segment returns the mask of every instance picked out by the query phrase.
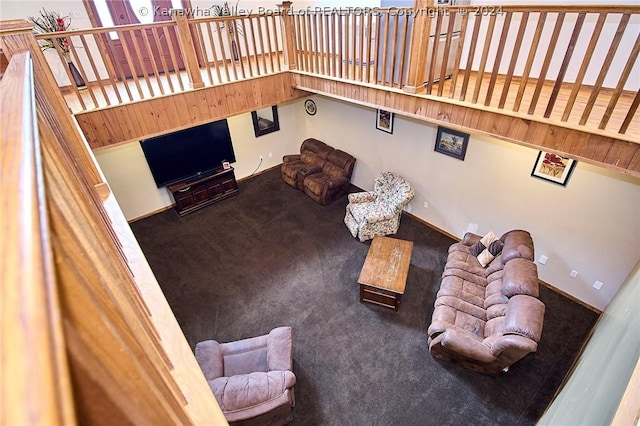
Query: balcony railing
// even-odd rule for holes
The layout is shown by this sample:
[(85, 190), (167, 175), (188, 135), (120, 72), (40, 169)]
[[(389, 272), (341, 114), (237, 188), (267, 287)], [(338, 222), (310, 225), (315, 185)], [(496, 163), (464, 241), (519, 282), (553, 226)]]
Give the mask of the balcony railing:
[[(545, 120), (566, 127), (587, 130), (634, 142), (640, 142), (640, 129), (636, 118), (640, 101), (640, 63), (640, 6), (453, 6), (430, 9), (384, 8), (348, 10), (306, 10), (293, 13), (190, 19), (178, 14), (169, 22), (56, 33), (55, 37), (67, 37), (72, 47), (67, 55), (56, 45), (57, 55), (49, 55), (50, 63), (73, 111), (78, 112), (291, 70), (332, 79), (403, 91), (432, 99), (529, 119)], [(88, 91), (75, 83), (66, 61), (73, 62)], [(38, 35), (39, 40), (52, 35)]]
[[(364, 83), (403, 89), (436, 98), (444, 98), (468, 105), (495, 108), (503, 112), (540, 117), (628, 136), (638, 141), (640, 127), (632, 126), (640, 99), (640, 65), (637, 58), (640, 48), (640, 8), (611, 6), (586, 7), (512, 6), (458, 6), (423, 10), (397, 8), (317, 13), (295, 16), (296, 47), (299, 70), (312, 74)], [(423, 38), (421, 49), (411, 48), (410, 40), (417, 46)]]
[[(175, 21), (71, 31), (37, 35), (35, 39), (54, 41), (52, 52), (46, 54), (50, 66), (74, 113), (176, 93), (195, 88), (220, 84), (271, 74), (283, 71), (283, 44), (280, 17), (273, 14), (269, 16), (256, 15), (187, 19), (182, 15), (175, 15)], [(65, 52), (55, 40), (67, 38), (70, 50)]]

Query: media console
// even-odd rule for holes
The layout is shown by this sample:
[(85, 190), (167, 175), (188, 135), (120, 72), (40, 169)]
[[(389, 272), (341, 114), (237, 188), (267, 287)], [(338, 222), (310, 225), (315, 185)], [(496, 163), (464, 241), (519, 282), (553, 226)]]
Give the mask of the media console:
[(183, 216), (199, 209), (226, 198), (237, 195), (239, 193), (233, 167), (227, 170), (221, 169), (208, 176), (196, 179), (172, 184), (167, 187), (174, 197), (176, 210), (179, 215)]

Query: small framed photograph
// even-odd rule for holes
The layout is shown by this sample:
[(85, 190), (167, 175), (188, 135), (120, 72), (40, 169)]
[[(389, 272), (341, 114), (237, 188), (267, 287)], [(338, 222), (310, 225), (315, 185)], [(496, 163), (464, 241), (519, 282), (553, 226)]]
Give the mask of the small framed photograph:
[(469, 139), (469, 134), (464, 133), (442, 127), (438, 127), (437, 137), (434, 150), (461, 160), (464, 160)]
[(223, 161), (222, 165), (224, 170), (227, 170), (231, 168), (230, 163), (227, 161)]
[(577, 161), (573, 159), (557, 155), (553, 153), (542, 151), (540, 151), (537, 158), (532, 171), (531, 176), (546, 180), (561, 185), (565, 187), (577, 163)]
[(383, 110), (377, 110), (376, 121), (376, 129), (392, 134), (393, 132), (394, 113)]

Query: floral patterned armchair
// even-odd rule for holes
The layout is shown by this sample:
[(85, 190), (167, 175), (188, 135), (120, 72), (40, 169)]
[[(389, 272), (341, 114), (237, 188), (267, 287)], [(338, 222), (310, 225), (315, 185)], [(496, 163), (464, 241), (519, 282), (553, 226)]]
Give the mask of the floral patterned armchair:
[(401, 176), (392, 172), (382, 172), (375, 178), (374, 190), (369, 192), (352, 193), (348, 195), (349, 203), (346, 208), (344, 221), (353, 236), (363, 242), (377, 235), (381, 236), (395, 234), (399, 227), (402, 208), (413, 199), (415, 192), (411, 185)]

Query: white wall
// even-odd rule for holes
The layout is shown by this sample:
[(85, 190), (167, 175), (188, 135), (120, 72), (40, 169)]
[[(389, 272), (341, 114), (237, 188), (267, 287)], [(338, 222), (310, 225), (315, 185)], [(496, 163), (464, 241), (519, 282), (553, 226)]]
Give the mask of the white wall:
[[(157, 188), (139, 143), (139, 141), (94, 151), (95, 156), (127, 220), (133, 220), (164, 209), (173, 203), (172, 197), (166, 188)], [(280, 130), (257, 138), (255, 137), (250, 113), (239, 115), (228, 119), (231, 136), (237, 161), (233, 165), (237, 179), (246, 177), (257, 171), (263, 170), (281, 163), (283, 155), (299, 152), (300, 141), (297, 136), (300, 132), (294, 111), (299, 105), (290, 103), (278, 106)], [(259, 159), (260, 156), (264, 157), (261, 164)]]
[(537, 424), (541, 425), (607, 425), (611, 424), (623, 394), (640, 356), (640, 313), (637, 308), (640, 297), (640, 261), (631, 273), (622, 287), (605, 311), (584, 351), (581, 355), (570, 379)]
[[(415, 186), (416, 196), (410, 205), (411, 213), (452, 234), (462, 237), (470, 223), (479, 224), (479, 234), (491, 231), (501, 233), (516, 228), (526, 229), (533, 234), (537, 256), (545, 254), (549, 259), (546, 265), (538, 265), (541, 279), (599, 309), (604, 309), (640, 257), (640, 180), (579, 162), (565, 187), (529, 176), (539, 151), (485, 137), (471, 136), (464, 162), (433, 151), (437, 127), (430, 124), (396, 115), (393, 135), (375, 129), (375, 110), (314, 95), (318, 108), (317, 115), (309, 117), (298, 111), (298, 115), (306, 124), (298, 139), (315, 137), (353, 154), (358, 160), (354, 169), (353, 184), (371, 190), (375, 175), (382, 170), (400, 171)], [(597, 279), (605, 284), (599, 292), (591, 287)], [(572, 268), (580, 272), (576, 279), (568, 277)], [(422, 205), (426, 200), (430, 204), (426, 210)]]

